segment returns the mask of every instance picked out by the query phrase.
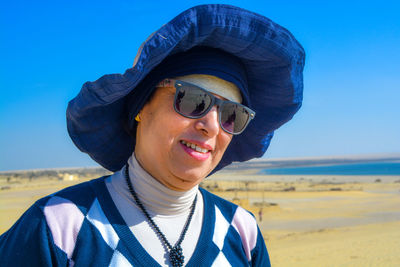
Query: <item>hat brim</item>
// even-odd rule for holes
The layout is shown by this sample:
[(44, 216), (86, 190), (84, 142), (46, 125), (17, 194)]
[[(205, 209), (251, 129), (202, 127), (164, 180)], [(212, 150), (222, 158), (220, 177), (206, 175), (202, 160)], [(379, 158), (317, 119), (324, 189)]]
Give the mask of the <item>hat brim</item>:
[[(247, 72), (248, 92), (242, 92), (244, 98), (249, 106), (256, 111), (256, 116), (242, 134), (234, 137), (221, 161), (214, 171), (218, 170), (236, 161), (245, 161), (262, 156), (266, 151), (273, 135), (273, 131), (292, 118), (301, 105), (303, 88), (303, 71), (305, 55), (304, 50), (290, 32), (265, 17), (240, 8), (227, 5), (202, 5), (186, 10), (150, 36), (140, 48), (133, 67), (129, 69), (123, 74), (106, 75), (95, 81), (85, 83), (77, 96), (69, 102), (67, 110), (67, 126), (71, 139), (80, 150), (88, 154), (97, 162), (108, 170), (116, 171), (122, 168), (134, 150), (135, 142), (124, 126), (126, 118), (124, 106), (128, 95), (134, 93), (136, 88), (146, 76), (150, 72), (168, 56), (199, 46), (218, 48), (235, 56), (241, 60)], [(151, 92), (139, 94), (137, 103), (144, 104)], [(142, 106), (137, 106), (139, 111)]]

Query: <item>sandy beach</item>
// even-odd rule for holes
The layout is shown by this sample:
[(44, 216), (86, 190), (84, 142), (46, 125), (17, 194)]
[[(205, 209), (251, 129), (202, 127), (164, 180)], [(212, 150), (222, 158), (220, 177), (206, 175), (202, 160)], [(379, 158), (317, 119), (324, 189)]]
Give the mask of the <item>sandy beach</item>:
[[(246, 208), (256, 216), (268, 248), (273, 266), (399, 266), (400, 262), (400, 176), (300, 176), (258, 175), (253, 171), (241, 170), (239, 171), (223, 171), (206, 179), (202, 186), (217, 194)], [(13, 178), (7, 180), (3, 177), (0, 181), (0, 233), (6, 231), (29, 206), (37, 199), (68, 186), (90, 179), (90, 177), (71, 181), (63, 179), (38, 178), (31, 180)]]
[[(239, 173), (233, 172), (214, 175), (207, 183), (219, 182), (221, 192), (218, 194), (230, 200), (239, 199), (246, 200), (242, 205), (252, 212), (257, 218), (268, 248), (273, 266), (400, 266), (400, 176), (334, 176), (330, 175), (308, 176), (273, 176), (248, 174), (245, 178)], [(233, 187), (249, 189), (247, 191), (232, 191)], [(262, 221), (260, 221), (259, 213), (262, 207)], [(225, 181), (228, 176), (230, 181)]]

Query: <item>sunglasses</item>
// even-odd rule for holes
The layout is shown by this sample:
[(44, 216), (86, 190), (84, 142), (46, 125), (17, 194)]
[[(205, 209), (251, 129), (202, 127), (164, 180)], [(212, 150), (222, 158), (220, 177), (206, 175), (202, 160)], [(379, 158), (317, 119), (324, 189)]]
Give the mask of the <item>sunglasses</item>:
[(174, 82), (174, 86), (176, 89), (174, 101), (174, 108), (176, 112), (185, 117), (195, 119), (205, 116), (211, 109), (215, 105), (217, 105), (218, 109), (219, 124), (224, 131), (233, 135), (237, 135), (243, 132), (249, 123), (255, 116), (255, 112), (249, 108), (241, 104), (234, 102), (220, 99), (216, 97), (208, 91), (198, 86), (185, 82), (177, 80), (170, 80), (167, 82)]

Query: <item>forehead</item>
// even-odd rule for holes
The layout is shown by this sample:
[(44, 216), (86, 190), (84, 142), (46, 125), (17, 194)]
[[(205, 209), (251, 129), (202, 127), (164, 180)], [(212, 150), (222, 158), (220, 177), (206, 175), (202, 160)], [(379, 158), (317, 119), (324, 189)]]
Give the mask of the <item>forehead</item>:
[(157, 87), (169, 87), (167, 88), (174, 87), (176, 79), (183, 82), (183, 83), (187, 83), (191, 85), (194, 85), (203, 89), (211, 93), (215, 96), (222, 99), (229, 100), (234, 102), (241, 103), (242, 99), (240, 89), (234, 84), (230, 82), (211, 75), (195, 74), (190, 75), (180, 76), (173, 79), (165, 79), (158, 84)]
[(198, 86), (216, 95), (222, 96), (222, 97), (231, 101), (241, 103), (242, 99), (240, 89), (233, 83), (212, 75), (196, 74), (189, 75), (183, 76), (178, 77), (179, 80), (193, 84)]
[[(175, 85), (171, 86), (168, 84), (165, 86), (157, 86), (156, 90), (153, 94), (153, 95), (152, 99), (156, 94), (161, 96), (164, 95), (164, 96), (175, 95), (176, 91)], [(206, 89), (199, 87), (202, 89), (208, 92), (217, 98), (223, 100), (230, 100), (226, 98), (225, 97)], [(198, 87), (200, 86), (194, 85)], [(193, 88), (193, 86), (190, 87)]]
[[(192, 92), (192, 96), (198, 94), (201, 100), (204, 95), (204, 91), (208, 93), (208, 95), (212, 95), (217, 98), (223, 100), (230, 100), (225, 97), (219, 94), (207, 89), (197, 85), (189, 83), (184, 82), (179, 80), (179, 81), (176, 82), (177, 89), (184, 90), (194, 90), (198, 89), (196, 93)], [(189, 98), (192, 100), (193, 100), (193, 98)]]

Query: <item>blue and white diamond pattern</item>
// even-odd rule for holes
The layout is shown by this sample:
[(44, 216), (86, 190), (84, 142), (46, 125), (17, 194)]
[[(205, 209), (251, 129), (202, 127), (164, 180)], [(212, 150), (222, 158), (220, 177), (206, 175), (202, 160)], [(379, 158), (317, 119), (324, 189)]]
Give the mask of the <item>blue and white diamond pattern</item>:
[(222, 250), (222, 249), (224, 245), (224, 241), (228, 231), (230, 224), (225, 218), (216, 205), (215, 207), (215, 213), (216, 217), (215, 224), (215, 229), (213, 237), (213, 241), (214, 243), (219, 249), (220, 250), (217, 256), (212, 265), (213, 266), (232, 266), (226, 258)]
[(93, 224), (100, 233), (104, 240), (114, 251), (113, 255), (111, 259), (110, 266), (131, 266), (128, 260), (116, 249), (120, 239), (112, 226), (109, 222), (102, 209), (101, 208), (100, 204), (96, 198), (86, 216), (86, 219)]
[(126, 258), (117, 250), (115, 250), (110, 262), (109, 267), (115, 267), (128, 266), (132, 266)]
[(77, 240), (77, 236), (80, 231), (85, 219), (90, 223), (98, 230), (106, 244), (114, 251), (110, 262), (110, 266), (132, 266), (129, 262), (117, 249), (118, 244), (120, 239), (105, 215), (97, 199), (94, 200), (86, 216), (80, 210), (72, 201), (58, 196), (52, 196), (49, 200), (44, 208), (45, 217), (53, 236), (54, 241), (57, 246), (66, 253), (72, 265), (73, 265), (73, 261), (71, 259)]
[[(77, 236), (85, 219), (99, 231), (104, 241), (113, 251), (109, 266), (132, 266), (123, 254), (117, 250), (120, 239), (105, 215), (97, 199), (94, 200), (86, 216), (72, 201), (56, 196), (52, 196), (44, 209), (46, 219), (54, 238), (55, 244), (65, 252), (70, 260), (76, 243)], [(231, 266), (223, 251), (224, 243), (230, 227), (241, 235), (248, 258), (251, 259), (250, 252), (254, 247), (257, 239), (257, 227), (252, 216), (245, 211), (239, 208), (235, 214), (232, 223), (228, 222), (218, 207), (215, 206), (215, 229), (212, 240), (219, 251), (212, 265), (220, 267)]]
[(86, 216), (87, 220), (93, 224), (97, 229), (100, 233), (106, 243), (114, 250), (115, 250), (118, 244), (119, 240), (119, 238), (117, 234), (112, 226), (109, 222), (102, 209), (101, 208), (99, 203), (97, 199), (95, 199), (88, 212)]

